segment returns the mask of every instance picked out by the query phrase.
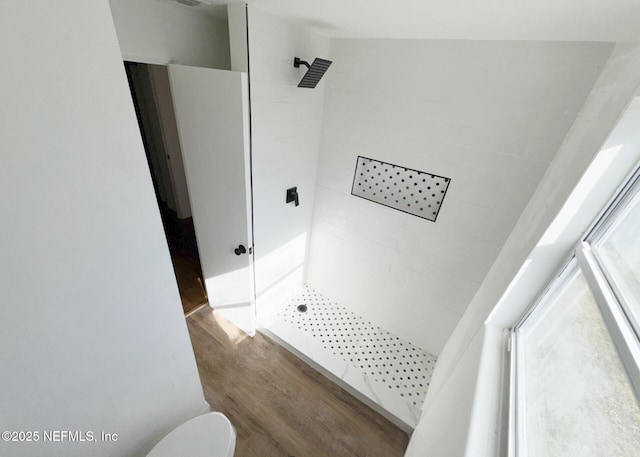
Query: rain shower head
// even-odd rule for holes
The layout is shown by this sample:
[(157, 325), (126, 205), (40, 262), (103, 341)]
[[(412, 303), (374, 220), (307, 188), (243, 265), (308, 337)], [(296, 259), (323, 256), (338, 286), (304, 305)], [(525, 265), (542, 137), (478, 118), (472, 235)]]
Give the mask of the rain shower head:
[(315, 88), (324, 74), (332, 63), (332, 61), (319, 58), (315, 58), (311, 66), (307, 61), (303, 61), (298, 57), (294, 57), (294, 67), (299, 68), (301, 64), (309, 68), (298, 85), (298, 87), (307, 88)]

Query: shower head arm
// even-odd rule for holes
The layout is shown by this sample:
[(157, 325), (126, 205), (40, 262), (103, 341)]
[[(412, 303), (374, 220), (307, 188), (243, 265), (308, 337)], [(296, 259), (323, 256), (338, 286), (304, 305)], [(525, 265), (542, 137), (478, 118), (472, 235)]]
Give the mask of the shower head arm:
[(309, 70), (311, 67), (311, 65), (307, 62), (302, 60), (298, 57), (295, 57), (294, 60), (294, 66), (295, 68), (299, 68), (301, 63), (302, 64), (305, 65)]

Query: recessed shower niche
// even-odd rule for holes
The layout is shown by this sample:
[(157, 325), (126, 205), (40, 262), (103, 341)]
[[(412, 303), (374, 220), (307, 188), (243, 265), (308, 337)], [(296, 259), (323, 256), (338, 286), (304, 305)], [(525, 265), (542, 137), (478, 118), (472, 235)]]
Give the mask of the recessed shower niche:
[(450, 183), (452, 179), (430, 173), (384, 162), (358, 155), (351, 194), (415, 216), (435, 222)]

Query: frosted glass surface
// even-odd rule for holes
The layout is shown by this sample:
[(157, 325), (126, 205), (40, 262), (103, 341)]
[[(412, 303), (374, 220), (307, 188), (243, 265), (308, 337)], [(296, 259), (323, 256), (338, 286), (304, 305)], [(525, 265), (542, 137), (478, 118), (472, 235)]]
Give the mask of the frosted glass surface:
[(524, 435), (520, 454), (529, 457), (600, 457), (604, 456), (633, 457), (640, 455), (640, 409), (632, 387), (589, 288), (580, 272), (574, 272), (559, 292), (549, 295), (522, 325), (518, 339), (521, 350), (520, 361), (523, 365), (520, 388), (522, 392), (520, 408), (524, 425)]
[(637, 328), (640, 321), (640, 194), (637, 194), (627, 211), (621, 217), (604, 235), (602, 239), (596, 243), (594, 248), (604, 262), (607, 270), (616, 284), (627, 307), (627, 311), (633, 315)]

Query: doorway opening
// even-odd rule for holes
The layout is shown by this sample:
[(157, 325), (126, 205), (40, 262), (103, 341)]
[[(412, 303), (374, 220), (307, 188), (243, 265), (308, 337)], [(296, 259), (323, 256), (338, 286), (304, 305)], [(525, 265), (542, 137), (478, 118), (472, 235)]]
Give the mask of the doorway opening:
[(205, 288), (186, 182), (168, 81), (167, 69), (163, 66), (124, 61), (125, 68), (155, 192), (179, 290), (184, 314), (189, 315), (209, 303)]

